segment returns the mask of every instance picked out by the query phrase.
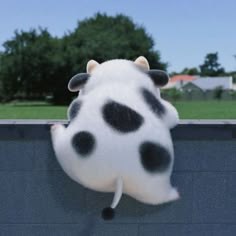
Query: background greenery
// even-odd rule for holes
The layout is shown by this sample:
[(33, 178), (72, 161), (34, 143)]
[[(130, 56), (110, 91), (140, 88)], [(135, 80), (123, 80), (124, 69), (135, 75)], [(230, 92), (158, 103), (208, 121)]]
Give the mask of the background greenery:
[(50, 96), (54, 104), (67, 104), (74, 95), (67, 90), (67, 85), (70, 78), (75, 74), (81, 72), (85, 72), (87, 62), (91, 59), (97, 60), (100, 63), (110, 59), (119, 58), (123, 58), (133, 60), (142, 55), (147, 58), (152, 68), (166, 69), (167, 64), (161, 61), (159, 52), (154, 49), (154, 41), (152, 37), (148, 35), (144, 28), (135, 24), (129, 17), (122, 15), (118, 15), (113, 17), (98, 13), (94, 17), (78, 22), (77, 27), (72, 31), (67, 33), (61, 38), (52, 37), (50, 33), (45, 29), (41, 28), (37, 29), (33, 29), (28, 32), (22, 31), (15, 31), (14, 37), (3, 44), (4, 50), (0, 54), (0, 98), (4, 101), (10, 101), (14, 99), (30, 99), (28, 100), (41, 99)]
[[(67, 32), (64, 36), (60, 38), (52, 36), (48, 30), (43, 28), (32, 29), (28, 31), (24, 31), (16, 30), (12, 38), (6, 41), (3, 45), (3, 49), (0, 53), (0, 103), (0, 119), (66, 119), (66, 110), (68, 106), (75, 94), (68, 91), (67, 86), (69, 79), (75, 74), (81, 72), (85, 72), (87, 62), (91, 59), (97, 60), (100, 63), (107, 60), (117, 58), (124, 58), (133, 60), (142, 55), (148, 59), (151, 68), (167, 70), (168, 64), (162, 61), (160, 56), (160, 52), (153, 47), (158, 48), (158, 45), (155, 46), (153, 37), (147, 33), (144, 27), (136, 24), (127, 16), (121, 14), (114, 16), (108, 16), (104, 14), (97, 13), (95, 16), (78, 22), (76, 28), (72, 31)], [(181, 93), (176, 90), (169, 90), (168, 95), (175, 105), (180, 113), (180, 117), (187, 119), (193, 118), (218, 119), (231, 119), (236, 118), (236, 100), (235, 96), (231, 96), (233, 101), (216, 101), (190, 102), (178, 101), (181, 97)], [(185, 68), (179, 72), (173, 72), (172, 75), (177, 74), (183, 74), (207, 76), (232, 76), (236, 80), (236, 71), (225, 71), (218, 61), (218, 52), (213, 52), (206, 55), (202, 64), (196, 67), (190, 68)], [(220, 90), (215, 99), (222, 100)], [(31, 101), (25, 103), (12, 101), (21, 101), (24, 100)], [(40, 100), (44, 102), (32, 102)]]
[[(194, 101), (190, 102), (184, 101), (177, 101), (172, 104), (177, 108), (181, 119), (235, 119), (236, 115), (236, 101)], [(2, 105), (0, 105), (0, 119), (67, 119), (67, 106), (55, 106), (49, 105), (45, 103), (40, 102), (28, 103), (17, 103), (19, 102)]]

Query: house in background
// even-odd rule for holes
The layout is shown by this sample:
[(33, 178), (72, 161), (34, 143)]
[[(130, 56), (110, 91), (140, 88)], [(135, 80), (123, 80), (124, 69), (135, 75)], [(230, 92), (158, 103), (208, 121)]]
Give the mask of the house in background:
[(198, 77), (197, 76), (183, 75), (176, 75), (172, 77), (171, 77), (168, 83), (165, 87), (162, 88), (164, 89), (168, 89), (175, 88), (180, 89), (184, 84), (184, 83), (193, 81), (194, 80)]
[(164, 88), (164, 89), (175, 88), (179, 90), (186, 91), (195, 91), (199, 90), (204, 91), (213, 90), (218, 87), (220, 87), (224, 90), (232, 90), (233, 88), (233, 82), (232, 77), (228, 76), (229, 77), (202, 77), (198, 76), (182, 75), (176, 75), (171, 78), (169, 82)]
[(233, 88), (233, 82), (232, 77), (199, 77), (194, 80), (186, 83), (187, 82), (184, 82), (181, 88), (183, 90), (187, 90), (191, 86), (193, 90), (195, 89), (199, 89), (203, 91), (213, 90), (217, 88), (217, 87), (221, 87), (224, 90), (232, 90)]
[(233, 99), (232, 92), (228, 92), (234, 89), (232, 77), (228, 76), (229, 77), (202, 77), (198, 76), (182, 75), (176, 75), (171, 78), (169, 82), (164, 88), (166, 90), (168, 89), (175, 88), (183, 93), (181, 94), (182, 99), (187, 100), (204, 100), (215, 99), (216, 97), (217, 90), (218, 88), (222, 89), (222, 98), (228, 100)]

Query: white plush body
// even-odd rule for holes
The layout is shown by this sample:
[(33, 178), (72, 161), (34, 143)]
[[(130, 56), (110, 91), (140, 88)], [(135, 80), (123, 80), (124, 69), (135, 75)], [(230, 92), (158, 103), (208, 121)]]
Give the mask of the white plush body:
[[(159, 204), (178, 199), (178, 192), (171, 186), (170, 179), (174, 158), (173, 147), (169, 129), (175, 126), (178, 122), (178, 114), (173, 106), (160, 98), (160, 93), (148, 76), (141, 72), (134, 66), (132, 62), (124, 60), (113, 60), (102, 64), (91, 73), (91, 76), (77, 99), (83, 102), (77, 116), (71, 122), (67, 128), (60, 125), (54, 126), (52, 130), (52, 139), (55, 152), (59, 162), (64, 170), (72, 179), (93, 190), (108, 192), (115, 192), (117, 179), (121, 180), (123, 184), (123, 192), (142, 202), (150, 204)], [(103, 119), (101, 108), (105, 102), (111, 99), (127, 106), (143, 116), (144, 122), (140, 128), (134, 132), (122, 133), (112, 129)], [(166, 148), (169, 152), (171, 156), (171, 163), (169, 167), (165, 172), (159, 173), (150, 173), (144, 169), (140, 161), (139, 145), (144, 141), (149, 141), (157, 143)], [(94, 135), (96, 139), (96, 144), (94, 150), (87, 158), (80, 158), (72, 147), (71, 140), (74, 134), (80, 131), (88, 131)], [(165, 107), (166, 111), (162, 118), (158, 118), (147, 105), (140, 92), (140, 88), (145, 88), (154, 94)]]

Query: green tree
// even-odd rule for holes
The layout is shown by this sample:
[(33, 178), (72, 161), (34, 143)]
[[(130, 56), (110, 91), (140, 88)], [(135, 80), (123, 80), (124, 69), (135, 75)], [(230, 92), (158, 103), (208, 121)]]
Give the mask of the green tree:
[(133, 60), (142, 55), (147, 58), (152, 68), (166, 69), (167, 64), (160, 61), (160, 56), (158, 51), (154, 50), (154, 41), (151, 36), (149, 36), (143, 27), (137, 25), (128, 17), (120, 14), (116, 16), (108, 16), (105, 14), (98, 13), (93, 17), (79, 22), (75, 30), (65, 38), (68, 42), (67, 49), (73, 62), (73, 72), (84, 71), (88, 60), (93, 59), (99, 62), (103, 62), (110, 59), (121, 58)]
[(8, 99), (12, 99), (16, 94), (28, 98), (39, 97), (50, 91), (50, 85), (51, 77), (54, 72), (54, 55), (56, 51), (56, 41), (58, 40), (52, 38), (46, 29), (39, 28), (38, 30), (33, 29), (28, 32), (22, 31), (21, 32), (15, 31), (14, 37), (3, 44), (4, 50), (0, 59), (2, 88), (4, 96)]
[(222, 86), (217, 86), (213, 91), (214, 97), (215, 99), (220, 100), (221, 100), (223, 93), (224, 90), (223, 90)]
[(225, 71), (223, 67), (221, 67), (220, 63), (218, 61), (218, 54), (217, 52), (215, 53), (210, 53), (206, 55), (205, 59), (203, 64), (198, 67), (200, 67), (200, 71), (202, 76), (217, 76), (224, 75), (225, 73)]
[[(236, 84), (236, 71), (235, 70), (231, 72), (230, 71), (230, 76), (232, 76), (234, 84), (235, 82)], [(235, 60), (236, 59), (236, 55), (234, 55)]]
[(48, 95), (53, 95), (53, 101), (57, 104), (68, 104), (71, 97), (76, 95), (67, 91), (67, 84), (71, 76), (79, 72), (85, 71), (87, 62), (92, 59), (102, 62), (111, 59), (118, 58), (122, 58), (134, 60), (141, 55), (145, 56), (149, 61), (151, 68), (165, 69), (168, 64), (161, 62), (159, 52), (154, 49), (154, 41), (150, 35), (148, 35), (144, 28), (135, 24), (129, 17), (123, 15), (111, 16), (97, 13), (94, 17), (79, 22), (75, 30), (69, 32), (61, 38), (53, 38), (47, 30), (40, 28), (36, 30), (33, 29), (28, 32), (22, 31), (16, 31), (14, 37), (3, 44), (4, 50), (0, 58), (0, 76), (2, 84), (2, 94), (7, 101), (19, 95), (27, 98), (38, 97)]
[(229, 76), (232, 76), (233, 80), (233, 83), (236, 83), (236, 71), (233, 71), (229, 73)]
[(193, 67), (191, 68), (184, 68), (180, 73), (180, 74), (191, 75), (199, 75), (200, 73), (198, 69), (199, 68)]
[(170, 99), (174, 102), (178, 101), (182, 96), (183, 95), (182, 92), (175, 88), (171, 88), (173, 89), (169, 89), (167, 93), (169, 95), (167, 96), (171, 98)]

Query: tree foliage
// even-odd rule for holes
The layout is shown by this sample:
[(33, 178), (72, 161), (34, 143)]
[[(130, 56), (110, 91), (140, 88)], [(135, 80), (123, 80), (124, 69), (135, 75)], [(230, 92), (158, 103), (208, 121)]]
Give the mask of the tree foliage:
[(180, 73), (180, 74), (191, 75), (199, 75), (200, 73), (198, 69), (199, 68), (194, 67), (190, 68), (188, 68), (187, 67), (183, 69)]
[(224, 90), (223, 90), (222, 86), (217, 86), (213, 91), (214, 97), (215, 99), (220, 100), (221, 100), (223, 93)]
[(171, 99), (174, 103), (175, 102), (181, 98), (182, 96), (182, 92), (179, 90), (175, 88), (171, 88), (173, 89), (169, 89), (167, 95), (168, 93), (168, 95)]
[(231, 72), (225, 72), (225, 70), (220, 64), (218, 61), (218, 53), (216, 52), (214, 53), (208, 53), (205, 57), (203, 64), (198, 67), (193, 67), (189, 68), (187, 67), (182, 70), (183, 71), (177, 72), (173, 72), (172, 71), (171, 76), (182, 74), (189, 75), (211, 76), (213, 77), (216, 76), (231, 76), (234, 78), (235, 71)]
[(224, 75), (225, 71), (223, 67), (221, 67), (220, 63), (218, 61), (218, 54), (217, 52), (215, 53), (210, 53), (206, 55), (205, 59), (203, 64), (198, 67), (200, 67), (200, 71), (202, 76), (217, 76)]
[(159, 53), (154, 50), (154, 42), (151, 36), (148, 35), (143, 27), (135, 25), (129, 17), (122, 15), (118, 15), (114, 17), (101, 14), (97, 14), (94, 18), (90, 18), (80, 22), (74, 32), (68, 37), (71, 41), (70, 47), (78, 51), (77, 55), (75, 54), (77, 62), (78, 68), (74, 68), (77, 70), (82, 68), (83, 69), (88, 60), (92, 58), (100, 62), (111, 59), (118, 58), (134, 59), (141, 55), (145, 56), (148, 60), (152, 68), (166, 69), (166, 64), (160, 62), (160, 58)]
[(161, 62), (159, 52), (154, 49), (154, 42), (151, 36), (147, 34), (144, 28), (135, 24), (129, 17), (122, 15), (118, 15), (113, 17), (102, 14), (97, 14), (93, 17), (79, 22), (77, 26), (73, 31), (68, 33), (61, 38), (52, 37), (46, 29), (32, 29), (28, 32), (24, 31), (15, 31), (14, 37), (3, 44), (4, 51), (0, 53), (0, 74), (2, 93), (5, 100), (13, 99), (17, 97), (32, 98), (42, 97), (48, 95), (53, 95), (54, 102), (58, 104), (67, 103), (74, 94), (67, 92), (67, 84), (70, 77), (76, 73), (84, 72), (86, 67), (87, 60), (93, 59), (102, 62), (110, 59), (119, 58), (131, 59), (132, 60), (141, 55), (145, 56), (149, 61), (151, 68), (165, 69), (167, 65)]
[(1, 73), (2, 93), (6, 99), (11, 99), (17, 96), (21, 96), (30, 98), (34, 97), (38, 97), (50, 91), (49, 84), (53, 73), (54, 61), (54, 56), (56, 49), (56, 39), (52, 38), (47, 30), (41, 28), (37, 30), (33, 29), (28, 32), (22, 31), (21, 32), (15, 31), (14, 37), (3, 44), (4, 50), (0, 59), (1, 66), (0, 75)]

